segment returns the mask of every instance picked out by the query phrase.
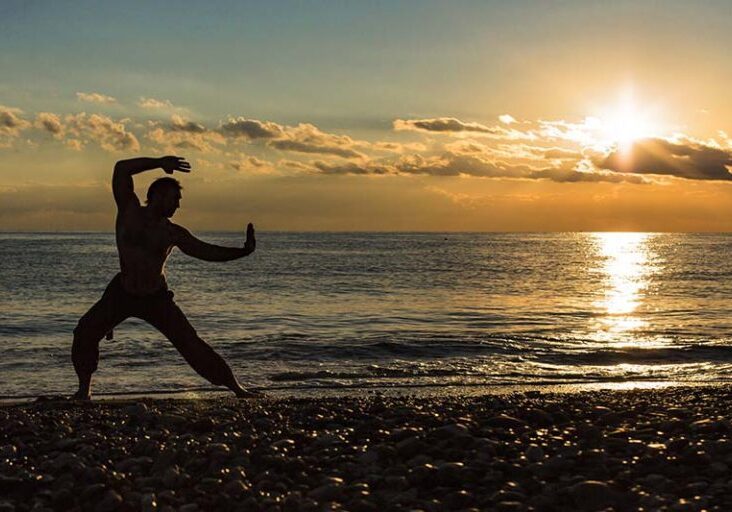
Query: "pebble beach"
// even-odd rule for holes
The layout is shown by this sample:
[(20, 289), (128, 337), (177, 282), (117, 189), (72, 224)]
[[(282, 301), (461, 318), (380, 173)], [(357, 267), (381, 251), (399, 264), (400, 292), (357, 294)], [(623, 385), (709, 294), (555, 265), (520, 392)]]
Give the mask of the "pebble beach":
[(0, 512), (39, 510), (122, 511), (272, 511), (495, 510), (502, 511), (617, 510), (732, 510), (732, 423), (729, 418), (732, 385), (561, 393), (536, 391), (470, 396), (426, 396), (369, 394), (313, 398), (203, 399), (186, 400), (150, 399), (81, 402), (43, 401), (0, 406)]

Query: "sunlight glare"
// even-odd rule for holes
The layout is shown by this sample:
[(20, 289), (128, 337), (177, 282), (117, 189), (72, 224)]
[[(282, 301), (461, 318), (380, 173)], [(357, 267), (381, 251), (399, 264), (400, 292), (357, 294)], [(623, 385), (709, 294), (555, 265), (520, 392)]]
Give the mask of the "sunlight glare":
[(634, 314), (639, 304), (643, 290), (647, 285), (647, 277), (652, 272), (652, 268), (647, 242), (650, 235), (646, 233), (595, 233), (594, 237), (598, 247), (599, 255), (603, 260), (602, 272), (605, 276), (606, 284), (605, 298), (596, 304), (605, 310), (606, 315), (603, 321), (606, 330), (616, 333), (634, 330), (644, 326), (646, 322)]
[(616, 146), (621, 153), (626, 153), (631, 149), (634, 142), (640, 139), (653, 136), (657, 128), (651, 119), (649, 110), (638, 108), (631, 92), (626, 92), (619, 100), (615, 106), (605, 111), (600, 117), (600, 131), (599, 136), (602, 143), (608, 146)]

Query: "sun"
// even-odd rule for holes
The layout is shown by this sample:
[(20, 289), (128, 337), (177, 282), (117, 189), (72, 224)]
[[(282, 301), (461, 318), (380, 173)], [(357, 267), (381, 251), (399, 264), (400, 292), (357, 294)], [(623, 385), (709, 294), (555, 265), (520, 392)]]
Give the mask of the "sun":
[(658, 133), (658, 124), (654, 119), (653, 110), (649, 107), (639, 107), (632, 93), (626, 92), (619, 99), (615, 105), (605, 108), (597, 117), (597, 139), (600, 144), (609, 148), (615, 147), (622, 152), (628, 152), (637, 140), (654, 136)]

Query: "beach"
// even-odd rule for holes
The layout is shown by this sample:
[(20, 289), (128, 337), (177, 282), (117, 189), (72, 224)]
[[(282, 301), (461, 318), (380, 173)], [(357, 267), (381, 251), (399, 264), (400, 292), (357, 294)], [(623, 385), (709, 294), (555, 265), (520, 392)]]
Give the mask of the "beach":
[(455, 510), (729, 510), (732, 505), (732, 424), (728, 414), (732, 385), (648, 389), (547, 392), (538, 389), (500, 394), (424, 394), (364, 392), (322, 397), (270, 397), (242, 400), (230, 398), (190, 399), (135, 399), (76, 402), (49, 400), (0, 406), (0, 511), (51, 510), (129, 511), (266, 510), (302, 511)]

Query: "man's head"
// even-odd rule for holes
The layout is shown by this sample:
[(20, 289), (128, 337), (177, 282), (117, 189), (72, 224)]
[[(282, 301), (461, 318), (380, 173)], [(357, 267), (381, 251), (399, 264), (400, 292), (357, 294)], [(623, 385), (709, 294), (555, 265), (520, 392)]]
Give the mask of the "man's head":
[(147, 193), (147, 205), (166, 218), (172, 217), (180, 205), (181, 193), (182, 187), (176, 178), (165, 177), (155, 180), (149, 187)]

